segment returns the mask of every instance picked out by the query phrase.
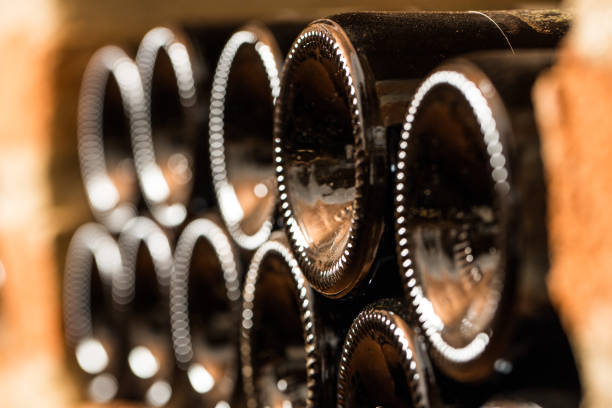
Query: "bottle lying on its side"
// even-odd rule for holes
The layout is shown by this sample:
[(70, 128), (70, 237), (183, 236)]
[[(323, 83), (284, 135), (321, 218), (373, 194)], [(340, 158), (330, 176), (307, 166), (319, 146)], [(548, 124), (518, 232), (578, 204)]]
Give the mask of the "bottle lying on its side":
[(189, 218), (192, 219), (216, 207), (216, 196), (212, 180), (208, 140), (209, 128), (209, 113), (210, 101), (214, 76), (214, 70), (224, 46), (233, 33), (243, 22), (230, 21), (216, 22), (211, 21), (206, 24), (189, 24), (181, 26), (181, 31), (184, 35), (185, 44), (189, 50), (195, 79), (196, 98), (195, 119), (195, 135), (193, 147), (193, 179), (189, 209)]
[(145, 201), (153, 218), (166, 228), (175, 228), (181, 225), (186, 218), (194, 182), (207, 180), (194, 180), (194, 157), (197, 117), (197, 103), (196, 82), (201, 69), (192, 62), (193, 51), (186, 37), (179, 30), (162, 27), (158, 27), (149, 31), (143, 38), (137, 50), (136, 61), (141, 74), (147, 105), (146, 116), (141, 118), (143, 127), (148, 121), (150, 134), (140, 138), (133, 143), (136, 168)]
[(313, 288), (329, 297), (342, 297), (351, 292), (356, 296), (363, 294), (363, 288), (379, 270), (396, 270), (389, 262), (394, 261), (393, 207), (391, 175), (395, 168), (395, 153), (404, 114), (418, 84), (427, 73), (448, 58), (474, 50), (547, 47), (554, 47), (568, 29), (568, 16), (560, 11), (522, 11), (374, 13), (353, 13), (337, 15), (311, 23), (296, 39), (286, 59), (275, 114), (274, 160), (280, 201), (280, 210), (291, 245), (300, 266)]
[(241, 268), (230, 239), (216, 221), (209, 217), (196, 219), (188, 224), (180, 235), (175, 251), (175, 271), (170, 282), (170, 313), (174, 353), (178, 368), (175, 390), (171, 405), (179, 407), (217, 407), (242, 405), (239, 378), (239, 325)]
[(317, 295), (309, 286), (287, 244), (284, 234), (277, 232), (255, 252), (245, 279), (242, 300), (241, 344), (240, 348), (243, 379), (247, 407), (272, 406), (315, 407), (330, 406), (333, 386), (329, 380), (329, 372), (337, 362), (329, 360), (327, 356), (339, 354), (335, 350), (339, 345), (340, 339), (325, 335), (323, 324), (325, 310), (321, 309)]
[(417, 91), (407, 114), (398, 148), (395, 193), (395, 218), (398, 259), (406, 296), (414, 310), (436, 364), (443, 372), (460, 381), (487, 381), (507, 391), (529, 387), (581, 389), (570, 346), (549, 299), (546, 281), (549, 266), (546, 221), (546, 188), (541, 161), (539, 140), (531, 102), (531, 88), (539, 73), (551, 65), (554, 55), (549, 51), (522, 51), (515, 55), (507, 52), (471, 54), (444, 64), (427, 77)]
[[(453, 382), (431, 364), (420, 328), (415, 325), (411, 311), (402, 301), (395, 299), (384, 299), (367, 306), (353, 322), (345, 339), (338, 365), (337, 407), (349, 408), (366, 407), (414, 407), (449, 408), (481, 406), (485, 408), (531, 408), (578, 407), (580, 400), (579, 390), (566, 389), (563, 385), (557, 387), (514, 389), (488, 397), (492, 388), (466, 385)], [(449, 399), (448, 388), (453, 390)]]
[(114, 275), (112, 283), (112, 295), (114, 304), (122, 318), (121, 333), (124, 338), (126, 353), (119, 382), (119, 394), (120, 398), (139, 400), (153, 406), (163, 406), (171, 399), (174, 370), (168, 302), (168, 292), (173, 266), (172, 249), (167, 236), (150, 218), (136, 217), (126, 224), (118, 239), (123, 262), (121, 273)]
[(78, 107), (78, 150), (82, 177), (90, 207), (95, 218), (114, 234), (118, 233), (129, 219), (135, 216), (141, 198), (133, 159), (130, 139), (137, 140), (150, 137), (147, 125), (141, 126), (141, 122), (147, 111), (145, 96), (137, 66), (119, 47), (107, 46), (98, 50), (91, 58), (84, 73), (81, 86)]
[(272, 155), (273, 117), (274, 103), (280, 91), (280, 75), (283, 59), (292, 41), (306, 24), (301, 22), (288, 22), (269, 24), (251, 23), (240, 28), (232, 34), (222, 50), (214, 74), (210, 99), (209, 122), (209, 149), (212, 178), (216, 194), (218, 206), (225, 224), (231, 236), (241, 249), (254, 250), (267, 240), (275, 223), (274, 214), (276, 206), (276, 185)]
[(117, 394), (121, 363), (124, 358), (121, 341), (121, 337), (117, 334), (118, 321), (111, 303), (111, 287), (113, 277), (121, 272), (122, 264), (119, 248), (116, 242), (102, 225), (90, 223), (82, 226), (74, 233), (67, 252), (64, 278), (63, 303), (63, 316), (66, 342), (71, 362), (75, 362), (82, 385), (88, 399), (97, 402), (106, 402), (112, 400)]
[(366, 307), (357, 317), (352, 324), (343, 345), (341, 357), (338, 362), (337, 408), (379, 407), (398, 408), (404, 407), (433, 408), (443, 407), (438, 394), (435, 376), (426, 351), (424, 342), (418, 330), (414, 330), (409, 310), (397, 300), (384, 299)]

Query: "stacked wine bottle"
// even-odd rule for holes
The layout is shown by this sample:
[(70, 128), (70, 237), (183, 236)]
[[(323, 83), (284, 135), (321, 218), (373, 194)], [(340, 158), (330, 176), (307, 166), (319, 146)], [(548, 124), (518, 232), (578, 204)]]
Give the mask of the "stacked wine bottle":
[(95, 220), (76, 230), (68, 250), (64, 283), (64, 323), (70, 359), (87, 399), (102, 402), (118, 399), (171, 407), (575, 407), (582, 392), (570, 345), (548, 296), (546, 278), (549, 267), (546, 220), (546, 186), (530, 93), (537, 76), (555, 62), (555, 48), (569, 27), (569, 15), (556, 9), (470, 12), (346, 13), (311, 22), (293, 21), (153, 29), (143, 38), (133, 61), (119, 47), (106, 46), (93, 55), (83, 77), (78, 116), (78, 147), (84, 185)]

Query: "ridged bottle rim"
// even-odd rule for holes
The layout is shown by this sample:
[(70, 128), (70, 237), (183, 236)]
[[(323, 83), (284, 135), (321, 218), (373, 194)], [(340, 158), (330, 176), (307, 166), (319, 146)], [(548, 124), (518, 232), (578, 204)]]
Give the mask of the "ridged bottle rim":
[[(459, 378), (470, 371), (468, 367), (489, 351), (494, 335), (491, 330), (481, 331), (465, 347), (454, 347), (445, 340), (439, 323), (440, 319), (436, 314), (427, 298), (419, 276), (417, 266), (412, 257), (409, 241), (410, 228), (406, 225), (409, 214), (408, 209), (403, 205), (406, 184), (410, 182), (406, 158), (415, 119), (422, 102), (433, 89), (439, 86), (449, 86), (462, 95), (470, 106), (478, 124), (482, 138), (484, 150), (489, 158), (490, 179), (499, 208), (500, 224), (508, 224), (508, 194), (511, 188), (510, 172), (508, 167), (507, 148), (504, 140), (509, 131), (509, 119), (502, 102), (493, 85), (484, 73), (473, 64), (465, 60), (457, 59), (443, 65), (427, 77), (416, 91), (406, 115), (398, 148), (394, 190), (395, 194), (395, 227), (398, 262), (404, 286), (404, 292), (416, 316), (416, 320), (422, 331), (436, 361), (444, 372), (454, 378)], [(501, 246), (502, 256), (495, 283), (498, 295), (502, 297), (502, 288), (506, 273), (504, 248)], [(494, 323), (499, 316), (499, 306), (490, 321)], [(499, 247), (503, 242), (498, 235), (495, 243)], [(498, 298), (497, 307), (502, 302)]]
[(136, 214), (136, 202), (120, 202), (118, 189), (111, 181), (107, 168), (103, 140), (103, 107), (108, 80), (112, 78), (118, 86), (122, 104), (128, 118), (131, 138), (137, 140), (149, 138), (150, 130), (146, 117), (146, 104), (141, 81), (137, 66), (118, 46), (106, 46), (96, 51), (90, 59), (83, 75), (79, 96), (77, 126), (78, 151), (82, 178), (90, 207), (95, 218), (113, 233), (119, 232), (125, 223)]
[[(369, 163), (366, 156), (366, 142), (364, 132), (363, 92), (366, 87), (363, 70), (354, 48), (347, 35), (339, 25), (331, 20), (317, 20), (304, 29), (294, 42), (286, 58), (281, 79), (281, 90), (275, 111), (274, 146), (274, 162), (277, 180), (279, 199), (279, 210), (282, 216), (290, 244), (300, 266), (313, 288), (329, 297), (341, 297), (350, 291), (366, 272), (357, 270), (357, 277), (347, 278), (346, 274), (353, 266), (353, 262), (359, 241), (359, 231), (367, 227), (363, 222), (364, 198), (368, 190)], [(283, 102), (296, 65), (307, 56), (309, 51), (315, 48), (322, 56), (331, 60), (342, 74), (343, 90), (350, 104), (349, 108), (354, 139), (355, 193), (347, 241), (340, 256), (328, 267), (322, 270), (314, 266), (312, 258), (308, 253), (308, 241), (301, 230), (295, 216), (289, 197), (288, 187), (286, 182), (285, 149), (282, 132), (284, 116)]]
[[(66, 258), (63, 287), (63, 316), (65, 341), (75, 359), (80, 370), (89, 376), (86, 387), (86, 394), (92, 401), (105, 402), (114, 398), (118, 389), (118, 383), (116, 375), (117, 355), (112, 355), (104, 340), (94, 332), (94, 317), (92, 313), (92, 275), (94, 263), (104, 292), (110, 292), (113, 277), (121, 272), (122, 262), (119, 248), (115, 240), (104, 226), (94, 223), (87, 223), (78, 228), (71, 238)], [(110, 309), (113, 306), (109, 302), (104, 305)]]
[(75, 347), (81, 339), (93, 337), (93, 319), (91, 313), (91, 282), (94, 263), (102, 285), (110, 289), (114, 277), (121, 272), (122, 264), (120, 251), (116, 241), (102, 225), (94, 223), (87, 223), (78, 228), (71, 239), (67, 252), (64, 276), (63, 311), (66, 343), (71, 347)]
[(185, 369), (194, 358), (195, 354), (193, 347), (191, 335), (191, 327), (189, 319), (189, 277), (191, 273), (191, 263), (195, 246), (201, 239), (209, 243), (221, 267), (225, 286), (226, 296), (236, 313), (239, 307), (240, 291), (240, 273), (239, 262), (236, 256), (229, 237), (214, 221), (204, 218), (199, 218), (189, 223), (179, 237), (175, 250), (174, 259), (175, 269), (170, 281), (170, 314), (174, 352), (178, 365)]
[(240, 48), (244, 45), (253, 45), (266, 72), (273, 102), (274, 104), (280, 92), (280, 82), (279, 75), (282, 65), (282, 56), (272, 33), (262, 25), (256, 24), (251, 24), (243, 27), (234, 33), (226, 43), (219, 58), (214, 75), (211, 93), (209, 116), (209, 149), (211, 170), (214, 187), (221, 215), (231, 237), (243, 249), (254, 250), (268, 239), (273, 227), (272, 212), (256, 233), (249, 235), (240, 226), (241, 219), (236, 218), (236, 206), (241, 207), (233, 187), (229, 181), (227, 174), (224, 135), (225, 124), (224, 117), (226, 91), (233, 62)]
[(363, 338), (371, 338), (378, 342), (383, 341), (394, 348), (401, 357), (400, 364), (409, 382), (412, 406), (416, 408), (424, 408), (429, 406), (428, 373), (429, 367), (424, 365), (423, 361), (426, 357), (423, 350), (419, 348), (421, 341), (418, 334), (410, 329), (410, 322), (406, 321), (404, 317), (397, 313), (398, 303), (389, 301), (387, 305), (382, 303), (375, 305), (370, 305), (360, 312), (351, 325), (344, 343), (338, 369), (337, 408), (346, 407), (345, 393), (353, 386), (347, 373), (352, 357)]
[(297, 292), (303, 331), (304, 347), (306, 354), (306, 364), (304, 368), (307, 374), (306, 382), (308, 391), (306, 406), (310, 408), (315, 406), (318, 392), (320, 370), (319, 349), (315, 327), (315, 312), (313, 304), (313, 294), (289, 247), (284, 242), (284, 236), (273, 234), (272, 238), (260, 246), (252, 257), (244, 283), (242, 298), (242, 314), (240, 348), (244, 389), (247, 400), (247, 408), (254, 408), (258, 406), (253, 364), (251, 356), (251, 336), (253, 325), (254, 307), (257, 293), (256, 288), (260, 275), (260, 266), (267, 256), (274, 255), (278, 256), (286, 263)]
[[(172, 360), (170, 322), (167, 306), (170, 279), (174, 269), (171, 245), (167, 235), (152, 219), (142, 216), (131, 219), (120, 234), (118, 240), (123, 262), (123, 267), (120, 273), (116, 275), (112, 283), (112, 295), (114, 308), (125, 315), (124, 335), (127, 342), (127, 366), (132, 377), (143, 385), (147, 384), (147, 390), (139, 390), (148, 405), (164, 405), (172, 398), (173, 390), (170, 382), (174, 365)], [(129, 315), (136, 310), (134, 300), (139, 289), (136, 285), (137, 279), (138, 256), (140, 248), (145, 248), (152, 262), (155, 284), (155, 293), (148, 293), (164, 303), (161, 325), (167, 326), (160, 339), (165, 343), (167, 334), (168, 342), (161, 348), (151, 348), (151, 344), (156, 344), (155, 336), (137, 339), (133, 337), (138, 334), (138, 329), (134, 329), (140, 325), (147, 330), (156, 330), (157, 324), (139, 314), (135, 315), (130, 319)]]
[(150, 135), (149, 139), (142, 138), (134, 147), (136, 156), (140, 155), (147, 159), (147, 165), (136, 166), (143, 194), (154, 218), (162, 225), (166, 227), (175, 227), (181, 224), (185, 219), (187, 214), (186, 203), (168, 203), (169, 188), (168, 184), (155, 160), (155, 151), (151, 126), (151, 94), (153, 83), (154, 71), (158, 55), (162, 50), (168, 56), (175, 76), (179, 99), (182, 106), (186, 108), (196, 105), (196, 90), (194, 74), (189, 52), (184, 42), (182, 42), (174, 31), (166, 27), (156, 27), (145, 34), (138, 48), (135, 60), (140, 71), (148, 117)]
[(170, 281), (174, 268), (171, 245), (167, 236), (155, 222), (149, 218), (140, 216), (129, 221), (119, 235), (118, 242), (123, 264), (121, 272), (113, 276), (112, 285), (112, 294), (113, 302), (121, 309), (129, 306), (134, 298), (135, 293), (137, 258), (139, 248), (144, 245), (152, 260), (154, 271), (160, 294), (166, 295), (169, 290)]

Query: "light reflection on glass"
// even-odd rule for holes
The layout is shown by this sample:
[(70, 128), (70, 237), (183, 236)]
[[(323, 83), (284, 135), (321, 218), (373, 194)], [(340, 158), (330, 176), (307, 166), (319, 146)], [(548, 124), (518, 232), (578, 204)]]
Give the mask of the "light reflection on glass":
[(259, 248), (253, 256), (244, 284), (243, 299), (241, 341), (240, 349), (243, 367), (244, 389), (249, 406), (267, 406), (275, 408), (281, 408), (285, 406), (302, 407), (314, 405), (312, 387), (318, 386), (315, 379), (319, 370), (317, 342), (311, 343), (311, 339), (315, 337), (311, 292), (305, 284), (305, 279), (286, 243), (280, 242), (274, 237)]
[(140, 378), (147, 379), (153, 377), (159, 370), (159, 363), (151, 351), (147, 347), (141, 346), (137, 346), (130, 351), (128, 358), (129, 367), (134, 374)]
[(169, 401), (172, 395), (172, 388), (167, 382), (163, 381), (155, 381), (147, 391), (145, 397), (145, 401), (150, 405), (158, 407), (163, 406)]
[(172, 256), (171, 249), (168, 243), (168, 238), (160, 231), (156, 231), (158, 232), (154, 232), (146, 238), (146, 243), (148, 247), (149, 252), (154, 260), (164, 267), (170, 269), (172, 266)]
[(189, 163), (189, 161), (185, 155), (181, 153), (173, 153), (168, 159), (168, 168), (172, 177), (173, 181), (179, 184), (186, 184), (191, 180), (192, 176), (192, 172)]
[(194, 363), (189, 367), (188, 372), (188, 377), (191, 384), (194, 390), (200, 394), (204, 394), (210, 391), (214, 387), (215, 383), (214, 379), (205, 367), (198, 363)]
[(277, 387), (279, 391), (283, 392), (287, 390), (287, 385), (288, 387), (287, 381), (284, 379), (279, 379), (277, 383)]
[(170, 193), (168, 186), (159, 167), (155, 164), (151, 164), (142, 170), (141, 178), (142, 182), (141, 185), (144, 195), (151, 201), (155, 203), (161, 203), (167, 199)]
[(86, 180), (86, 188), (89, 193), (91, 203), (95, 210), (102, 212), (108, 211), (115, 207), (119, 201), (119, 193), (110, 179), (106, 174), (99, 174)]
[[(290, 63), (283, 80), (285, 84), (290, 84), (281, 95), (278, 104), (274, 148), (280, 205), (285, 222), (289, 227), (291, 241), (302, 267), (308, 266), (306, 273), (315, 287), (323, 291), (336, 294), (352, 285), (351, 279), (334, 279), (343, 275), (346, 264), (351, 261), (355, 246), (357, 221), (365, 214), (355, 214), (361, 207), (362, 196), (357, 186), (371, 185), (373, 179), (361, 183), (356, 179), (361, 176), (357, 168), (368, 161), (356, 149), (355, 141), (361, 137), (360, 88), (355, 86), (360, 80), (359, 75), (355, 75), (345, 47), (327, 28), (312, 26), (299, 37), (287, 60)], [(319, 279), (314, 276), (333, 276), (325, 281), (334, 288), (323, 288)]]
[(115, 241), (109, 236), (103, 236), (94, 241), (95, 248), (94, 249), (94, 255), (97, 267), (100, 274), (109, 281), (111, 281), (114, 274), (119, 272), (122, 268), (120, 251)]
[[(232, 236), (241, 247), (255, 249), (268, 238), (271, 228), (270, 217), (275, 207), (275, 196), (268, 193), (275, 189), (271, 155), (273, 104), (280, 90), (279, 63), (282, 58), (271, 40), (271, 34), (260, 27), (250, 27), (233, 34), (224, 47), (216, 69), (212, 89), (209, 127), (211, 163), (211, 169), (220, 210)], [(233, 187), (229, 192), (228, 184)], [(228, 207), (223, 206), (227, 201)]]
[(260, 198), (264, 198), (268, 193), (268, 189), (266, 185), (262, 183), (257, 183), (259, 184), (256, 184), (253, 190), (256, 197)]
[(482, 354), (491, 340), (491, 326), (498, 310), (504, 278), (503, 254), (497, 248), (503, 225), (502, 198), (508, 187), (506, 161), (496, 119), (487, 100), (474, 82), (462, 74), (454, 71), (438, 71), (430, 76), (419, 88), (408, 111), (400, 144), (396, 189), (398, 200), (396, 223), (400, 260), (404, 276), (411, 277), (409, 295), (417, 308), (419, 319), (433, 347), (447, 360), (464, 364)]
[(92, 380), (89, 384), (87, 392), (89, 399), (95, 402), (104, 403), (109, 401), (113, 399), (116, 394), (118, 389), (118, 385), (117, 381), (115, 377), (109, 374), (101, 374), (92, 379)]
[(494, 363), (494, 367), (496, 371), (506, 375), (508, 375), (512, 372), (513, 368), (513, 364), (509, 361), (505, 359), (497, 359)]
[(233, 186), (226, 183), (218, 187), (218, 194), (219, 208), (223, 208), (224, 213), (228, 223), (237, 223), (241, 221), (244, 217), (244, 213)]
[(114, 232), (122, 229), (126, 222), (128, 220), (133, 217), (136, 212), (135, 206), (130, 203), (123, 203), (115, 208), (113, 211), (109, 213), (107, 218), (108, 222), (109, 229)]
[(159, 206), (152, 209), (155, 218), (160, 221), (163, 225), (171, 225), (175, 226), (180, 224), (186, 217), (187, 213), (185, 206), (176, 202), (175, 204), (164, 206)]
[(103, 371), (108, 366), (109, 358), (104, 346), (96, 339), (92, 338), (85, 338), (77, 346), (75, 351), (78, 364), (84, 371), (90, 374), (97, 374)]

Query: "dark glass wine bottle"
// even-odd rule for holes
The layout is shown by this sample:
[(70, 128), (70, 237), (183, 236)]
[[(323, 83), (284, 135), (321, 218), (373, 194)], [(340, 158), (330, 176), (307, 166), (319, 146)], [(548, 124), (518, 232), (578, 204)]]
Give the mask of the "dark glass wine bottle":
[(240, 279), (241, 269), (230, 239), (217, 222), (209, 218), (200, 218), (190, 222), (180, 235), (175, 251), (175, 271), (170, 282), (170, 312), (174, 353), (180, 373), (177, 377), (176, 397), (173, 401), (175, 406), (186, 407), (221, 407), (223, 403), (233, 406), (239, 405), (238, 387), (239, 361), (238, 354), (240, 298)]
[(490, 380), (494, 372), (506, 378), (504, 387), (551, 386), (579, 389), (578, 377), (569, 344), (549, 300), (546, 279), (549, 266), (546, 221), (546, 188), (540, 154), (540, 147), (531, 100), (532, 85), (540, 72), (550, 66), (554, 55), (549, 51), (522, 51), (515, 55), (507, 52), (494, 52), (471, 55), (445, 63), (428, 76), (418, 89), (407, 113), (398, 149), (395, 191), (395, 220), (398, 257), (406, 296), (413, 308), (437, 365), (448, 375), (460, 381)]
[(112, 45), (99, 49), (91, 58), (83, 76), (80, 92), (78, 108), (78, 150), (82, 177), (90, 207), (95, 218), (104, 225), (113, 233), (118, 233), (128, 220), (135, 215), (140, 196), (130, 142), (131, 138), (138, 140), (149, 137), (149, 130), (146, 122), (141, 122), (146, 116), (146, 102), (138, 69), (132, 60), (119, 48)]
[(409, 310), (397, 300), (385, 299), (367, 307), (359, 314), (352, 324), (343, 345), (342, 354), (338, 364), (337, 408), (376, 407), (395, 408), (406, 407), (442, 407), (432, 367), (425, 349), (425, 344), (418, 331), (414, 330)]
[(304, 25), (300, 24), (277, 24), (267, 27), (257, 22), (242, 27), (232, 34), (221, 52), (214, 75), (210, 100), (209, 119), (209, 143), (211, 172), (219, 209), (225, 224), (232, 238), (242, 249), (253, 250), (267, 240), (275, 222), (273, 218), (276, 204), (276, 186), (272, 156), (273, 120), (274, 103), (280, 91), (280, 73), (284, 55), (292, 41)]
[(90, 223), (82, 226), (74, 233), (67, 252), (63, 285), (63, 316), (66, 344), (69, 350), (70, 361), (74, 362), (87, 398), (96, 402), (106, 402), (112, 400), (117, 393), (122, 358), (121, 337), (117, 334), (118, 322), (113, 310), (111, 299), (111, 287), (113, 277), (121, 272), (122, 264), (119, 246), (103, 225)]
[(568, 16), (561, 11), (524, 11), (375, 13), (348, 13), (313, 22), (297, 38), (285, 61), (275, 113), (274, 159), (281, 211), (292, 248), (303, 271), (314, 289), (330, 297), (343, 297), (359, 284), (367, 282), (366, 276), (376, 276), (378, 260), (394, 258), (393, 209), (391, 172), (395, 169), (395, 151), (404, 114), (415, 89), (422, 78), (445, 59), (470, 51), (488, 49), (554, 47), (568, 28)]
[(430, 360), (427, 344), (420, 328), (414, 321), (414, 315), (403, 299), (381, 299), (365, 307), (355, 319), (348, 330), (338, 362), (337, 407), (428, 407), (465, 408), (478, 407), (500, 401), (535, 401), (539, 403), (565, 399), (566, 403), (559, 406), (573, 406), (577, 400), (576, 390), (569, 391), (562, 386), (546, 389), (513, 388), (515, 384), (508, 382), (502, 384), (491, 381), (475, 384), (457, 382), (440, 371)]
[(314, 292), (310, 288), (288, 246), (284, 235), (276, 233), (254, 253), (245, 279), (242, 300), (241, 342), (240, 346), (243, 381), (247, 407), (270, 406), (315, 407), (326, 406), (323, 388), (328, 385), (323, 382), (325, 371), (321, 364), (322, 344), (319, 337), (320, 321)]
[(126, 356), (120, 380), (119, 396), (123, 398), (141, 400), (152, 406), (163, 406), (171, 399), (174, 370), (168, 298), (169, 285), (173, 267), (173, 261), (171, 245), (165, 233), (150, 218), (136, 217), (127, 223), (118, 238), (123, 264), (122, 272), (113, 276), (112, 291), (114, 305), (122, 316), (122, 333), (125, 342)]
[(184, 35), (177, 31), (164, 27), (158, 27), (149, 31), (143, 38), (137, 51), (136, 62), (141, 74), (152, 132), (150, 138), (140, 138), (134, 145), (134, 154), (142, 192), (153, 218), (166, 228), (178, 227), (185, 219), (190, 199), (194, 178), (193, 156), (197, 108), (196, 77), (191, 59), (192, 52)]

